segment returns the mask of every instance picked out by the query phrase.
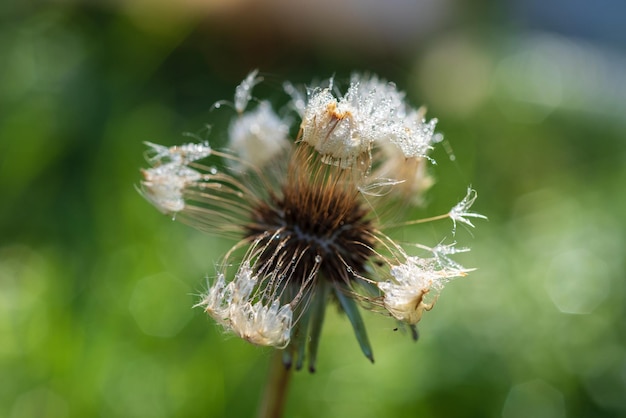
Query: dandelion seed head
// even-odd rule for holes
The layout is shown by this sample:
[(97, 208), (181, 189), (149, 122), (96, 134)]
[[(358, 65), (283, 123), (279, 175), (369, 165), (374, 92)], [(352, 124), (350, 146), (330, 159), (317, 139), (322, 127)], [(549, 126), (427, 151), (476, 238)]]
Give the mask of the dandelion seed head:
[[(453, 278), (463, 276), (470, 272), (451, 258), (464, 249), (442, 244), (433, 248), (393, 240), (383, 231), (398, 226), (388, 222), (400, 213), (396, 208), (420, 202), (421, 195), (434, 183), (427, 170), (430, 150), (442, 137), (435, 132), (437, 119), (425, 119), (425, 108), (413, 109), (395, 85), (375, 76), (354, 75), (345, 93), (337, 94), (332, 78), (326, 87), (311, 88), (306, 96), (289, 83), (283, 87), (291, 99), (290, 105), (301, 118), (299, 134), (295, 140), (288, 139), (291, 121), (278, 116), (268, 101), (259, 101), (248, 111), (253, 89), (261, 80), (255, 70), (236, 88), (234, 104), (237, 113), (228, 130), (228, 151), (212, 150), (207, 142), (170, 147), (149, 143), (146, 158), (152, 167), (142, 170), (141, 192), (156, 208), (204, 231), (227, 234), (237, 242), (226, 253), (217, 275), (199, 304), (221, 327), (254, 344), (284, 348), (285, 363), (300, 368), (307, 357), (309, 370), (314, 370), (325, 307), (332, 302), (345, 312), (364, 355), (374, 359), (359, 306), (389, 315), (412, 326), (413, 333), (424, 312), (431, 309), (444, 285)], [(431, 219), (451, 218), (455, 229), (457, 222), (473, 226), (469, 219), (485, 217), (469, 211), (477, 196), (470, 188), (466, 197), (447, 213)], [(203, 165), (202, 158), (224, 159), (224, 165)], [(423, 220), (409, 220), (399, 226), (412, 227)], [(421, 250), (431, 252), (427, 258), (414, 255)]]

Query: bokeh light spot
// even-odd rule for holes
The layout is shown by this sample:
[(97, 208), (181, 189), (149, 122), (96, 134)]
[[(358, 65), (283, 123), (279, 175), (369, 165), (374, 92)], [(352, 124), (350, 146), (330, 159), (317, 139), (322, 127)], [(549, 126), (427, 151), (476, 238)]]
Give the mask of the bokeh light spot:
[(488, 98), (492, 65), (491, 59), (478, 45), (467, 40), (467, 36), (463, 34), (448, 37), (434, 44), (420, 61), (417, 70), (419, 74), (419, 86), (426, 96), (428, 103), (436, 107), (461, 116), (467, 116), (476, 110)]
[(561, 312), (573, 314), (589, 314), (608, 297), (611, 286), (611, 277), (608, 266), (602, 259), (583, 249), (574, 249), (558, 254), (553, 258), (546, 272), (545, 287), (552, 301)]

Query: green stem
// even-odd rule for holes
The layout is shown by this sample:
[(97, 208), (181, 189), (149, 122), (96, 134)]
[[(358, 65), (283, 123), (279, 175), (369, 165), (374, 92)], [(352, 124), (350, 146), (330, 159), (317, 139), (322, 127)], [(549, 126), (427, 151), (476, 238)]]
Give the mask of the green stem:
[(282, 360), (282, 351), (276, 349), (272, 355), (267, 382), (260, 405), (258, 413), (258, 418), (278, 418), (282, 417), (287, 397), (287, 392), (291, 375), (291, 368), (287, 369)]

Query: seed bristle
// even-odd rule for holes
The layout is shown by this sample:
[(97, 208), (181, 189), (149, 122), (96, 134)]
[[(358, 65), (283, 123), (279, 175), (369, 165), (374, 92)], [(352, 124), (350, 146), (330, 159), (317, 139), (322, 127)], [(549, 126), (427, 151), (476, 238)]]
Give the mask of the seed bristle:
[[(267, 202), (260, 203), (252, 212), (251, 220), (246, 229), (246, 235), (251, 241), (265, 235), (258, 247), (263, 248), (258, 257), (258, 265), (267, 270), (285, 269), (284, 273), (301, 283), (308, 277), (308, 272), (318, 264), (321, 275), (327, 280), (349, 282), (353, 273), (362, 272), (369, 257), (373, 254), (372, 223), (369, 212), (359, 199), (358, 192), (348, 188), (350, 171), (336, 166), (328, 165), (317, 159), (311, 147), (302, 143), (287, 174), (281, 196), (274, 196)], [(279, 265), (276, 256), (279, 248), (288, 265)], [(289, 259), (298, 261), (295, 266), (289, 264)]]

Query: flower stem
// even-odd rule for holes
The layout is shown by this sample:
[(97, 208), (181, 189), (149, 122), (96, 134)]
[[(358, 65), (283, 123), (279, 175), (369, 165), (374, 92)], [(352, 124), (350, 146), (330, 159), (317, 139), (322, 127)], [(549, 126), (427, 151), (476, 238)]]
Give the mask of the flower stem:
[(258, 412), (258, 418), (278, 418), (282, 417), (283, 412), (287, 397), (287, 392), (291, 374), (291, 368), (286, 368), (282, 360), (282, 352), (276, 349), (272, 355), (267, 382), (260, 404)]

